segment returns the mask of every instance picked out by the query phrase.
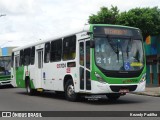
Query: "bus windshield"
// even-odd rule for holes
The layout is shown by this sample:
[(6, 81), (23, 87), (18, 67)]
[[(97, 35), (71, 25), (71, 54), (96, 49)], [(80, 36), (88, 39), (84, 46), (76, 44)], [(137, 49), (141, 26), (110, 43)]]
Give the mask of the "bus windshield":
[(95, 37), (95, 61), (97, 66), (105, 70), (120, 71), (134, 71), (142, 69), (144, 64), (142, 63), (144, 63), (142, 41), (140, 40), (136, 40), (129, 38), (125, 38), (121, 37), (117, 38), (111, 37)]
[(0, 57), (0, 75), (10, 75), (11, 63), (11, 58), (9, 55), (8, 57), (6, 56), (4, 57)]

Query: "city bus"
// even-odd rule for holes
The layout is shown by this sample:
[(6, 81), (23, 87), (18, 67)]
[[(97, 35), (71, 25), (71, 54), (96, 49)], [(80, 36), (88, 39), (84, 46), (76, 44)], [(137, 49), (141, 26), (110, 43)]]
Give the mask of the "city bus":
[(120, 96), (125, 95), (130, 92), (140, 92), (145, 90), (146, 78), (146, 67), (145, 62), (143, 42), (141, 32), (138, 28), (117, 25), (99, 24), (90, 24), (84, 26), (83, 30), (77, 31), (74, 33), (63, 35), (49, 39), (41, 41), (21, 47), (13, 49), (12, 58), (12, 77), (14, 85), (21, 88), (26, 88), (26, 92), (31, 95), (37, 92), (50, 90), (58, 93), (63, 92), (67, 100), (71, 101), (75, 101), (82, 95), (106, 95), (109, 100), (117, 100)]
[(11, 69), (10, 71), (11, 67), (11, 56), (0, 56), (0, 86), (7, 85), (11, 85), (11, 74), (10, 76), (11, 73)]

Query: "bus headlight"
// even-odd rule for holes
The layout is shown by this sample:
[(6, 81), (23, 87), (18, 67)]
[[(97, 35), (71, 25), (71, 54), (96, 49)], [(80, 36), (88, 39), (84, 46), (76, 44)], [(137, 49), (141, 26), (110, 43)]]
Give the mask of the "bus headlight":
[(146, 81), (146, 74), (147, 73), (143, 74), (141, 79), (139, 83), (141, 83), (145, 81)]
[(106, 83), (102, 77), (96, 72), (95, 73), (96, 78), (97, 76), (98, 81), (102, 83)]

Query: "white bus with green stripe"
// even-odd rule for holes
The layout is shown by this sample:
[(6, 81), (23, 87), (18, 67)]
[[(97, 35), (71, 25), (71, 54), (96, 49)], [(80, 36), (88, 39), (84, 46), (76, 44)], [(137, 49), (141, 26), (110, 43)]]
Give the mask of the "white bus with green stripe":
[(77, 100), (80, 95), (103, 94), (107, 96), (109, 100), (117, 100), (120, 96), (130, 92), (140, 92), (145, 90), (146, 78), (146, 69), (142, 36), (140, 30), (137, 28), (132, 27), (115, 25), (99, 24), (91, 24), (85, 26), (83, 30), (70, 34), (60, 36), (50, 39), (41, 41), (21, 47), (14, 49), (12, 55), (12, 60), (13, 64), (12, 69), (12, 77), (14, 86), (26, 88), (28, 94), (33, 94), (37, 91), (43, 91), (47, 90), (56, 91), (57, 93), (64, 92), (67, 100), (73, 101)]

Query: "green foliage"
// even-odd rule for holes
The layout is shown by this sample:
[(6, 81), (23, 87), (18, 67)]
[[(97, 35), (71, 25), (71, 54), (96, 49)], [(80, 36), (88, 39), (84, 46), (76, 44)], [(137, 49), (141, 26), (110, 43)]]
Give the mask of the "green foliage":
[(111, 6), (111, 9), (109, 9), (106, 7), (101, 7), (100, 10), (97, 14), (98, 15), (92, 14), (92, 16), (89, 16), (89, 23), (94, 24), (114, 24), (116, 22), (119, 12), (118, 8), (116, 7)]
[(156, 7), (152, 8), (138, 8), (132, 9), (127, 12), (122, 12), (119, 16), (117, 24), (131, 26), (140, 28), (142, 32), (144, 38), (145, 38), (149, 35), (158, 35), (160, 32), (160, 9), (157, 8), (159, 7)]
[(102, 7), (99, 12), (95, 15), (89, 16), (89, 23), (94, 24), (116, 24), (130, 26), (140, 28), (142, 32), (144, 39), (149, 35), (158, 35), (160, 32), (160, 9), (158, 7), (148, 8), (150, 7), (144, 8), (135, 8), (128, 11), (123, 12), (119, 13), (119, 11), (117, 7), (112, 6), (111, 9), (105, 8), (107, 7)]

